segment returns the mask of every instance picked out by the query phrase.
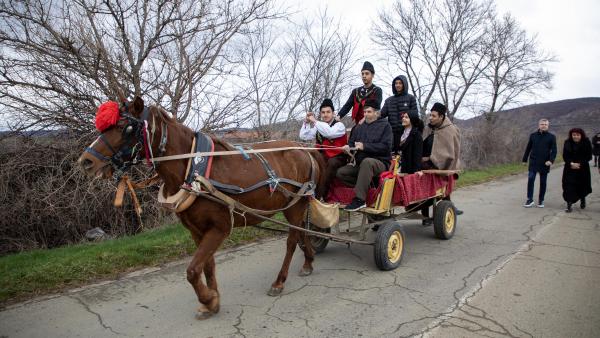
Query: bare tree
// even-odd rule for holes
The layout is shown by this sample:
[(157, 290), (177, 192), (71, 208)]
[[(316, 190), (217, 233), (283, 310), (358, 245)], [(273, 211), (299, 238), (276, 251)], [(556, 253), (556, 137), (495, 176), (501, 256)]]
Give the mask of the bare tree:
[(286, 29), (276, 25), (272, 26), (259, 23), (251, 34), (245, 35), (239, 47), (239, 63), (243, 71), (243, 77), (247, 86), (241, 90), (246, 92), (249, 104), (248, 115), (255, 117), (253, 124), (262, 139), (271, 139), (274, 128), (280, 130), (287, 125), (296, 125), (298, 117), (304, 112), (316, 109), (321, 100), (326, 97), (333, 98), (339, 102), (339, 97), (349, 79), (356, 42), (349, 31), (342, 32), (339, 22), (334, 24), (325, 11), (321, 11), (316, 19), (297, 24), (286, 22)]
[(384, 51), (393, 53), (392, 61), (398, 64), (401, 70), (405, 73), (422, 112), (426, 109), (433, 97), (439, 97), (451, 108), (448, 115), (452, 118), (459, 108), (472, 85), (479, 80), (486, 65), (481, 49), (482, 41), (486, 33), (486, 23), (494, 13), (492, 0), (449, 0), (445, 1), (415, 0), (407, 4), (398, 0), (391, 11), (382, 10), (379, 14), (379, 23), (373, 29), (373, 39)]
[(487, 23), (493, 20), (495, 12), (491, 1), (480, 2), (470, 1), (457, 1), (453, 4), (455, 8), (456, 24), (458, 28), (451, 43), (451, 51), (449, 60), (442, 67), (442, 74), (439, 79), (439, 94), (443, 101), (449, 108), (448, 116), (453, 117), (464, 103), (465, 99), (473, 86), (479, 83), (483, 77), (483, 73), (491, 62), (485, 56), (489, 46), (486, 42), (489, 32)]
[[(94, 107), (107, 98), (115, 99), (119, 93), (149, 96), (166, 107), (182, 121), (201, 113), (203, 103), (196, 100), (208, 89), (214, 89), (214, 78), (219, 75), (222, 58), (226, 57), (226, 48), (231, 39), (246, 26), (258, 21), (276, 17), (271, 0), (224, 1), (208, 0), (195, 1), (137, 0), (123, 1), (111, 0), (43, 1), (30, 0), (26, 1), (2, 1), (0, 6), (2, 54), (0, 58), (0, 102), (8, 113), (20, 117), (13, 120), (20, 123), (19, 127), (65, 127), (81, 130), (90, 130)], [(227, 105), (214, 105), (209, 111), (222, 116), (206, 116), (205, 121), (232, 121), (231, 116), (236, 111), (224, 109)]]
[(501, 110), (524, 94), (534, 94), (537, 89), (550, 89), (553, 74), (546, 69), (549, 63), (556, 61), (556, 57), (539, 49), (535, 36), (529, 37), (525, 30), (521, 28), (513, 17), (508, 14), (501, 19), (493, 21), (490, 32), (488, 54), (490, 65), (486, 70), (485, 77), (489, 84), (491, 100), (487, 113), (492, 114), (497, 111)]
[(383, 51), (392, 55), (389, 61), (397, 65), (407, 75), (410, 85), (422, 111), (428, 106), (433, 98), (441, 99), (449, 108), (448, 114), (451, 118), (466, 104), (480, 112), (481, 105), (473, 103), (483, 95), (482, 99), (491, 101), (489, 108), (483, 110), (493, 112), (503, 108), (523, 95), (534, 94), (537, 89), (551, 87), (552, 74), (546, 69), (548, 63), (555, 61), (554, 57), (540, 50), (534, 37), (528, 37), (524, 31), (509, 14), (500, 20), (496, 19), (496, 13), (493, 0), (447, 0), (443, 1), (423, 0), (406, 1), (396, 0), (392, 11), (382, 10), (379, 14), (379, 22), (372, 30), (373, 41), (379, 45)]

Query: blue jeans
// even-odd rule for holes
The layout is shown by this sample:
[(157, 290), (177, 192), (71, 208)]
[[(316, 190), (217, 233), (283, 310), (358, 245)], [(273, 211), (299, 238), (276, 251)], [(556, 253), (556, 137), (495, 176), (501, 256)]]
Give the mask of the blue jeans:
[(533, 201), (534, 186), (535, 178), (538, 172), (540, 177), (539, 200), (541, 202), (543, 202), (545, 197), (547, 177), (548, 173), (545, 173), (533, 171), (529, 171), (528, 175), (527, 194), (527, 201)]

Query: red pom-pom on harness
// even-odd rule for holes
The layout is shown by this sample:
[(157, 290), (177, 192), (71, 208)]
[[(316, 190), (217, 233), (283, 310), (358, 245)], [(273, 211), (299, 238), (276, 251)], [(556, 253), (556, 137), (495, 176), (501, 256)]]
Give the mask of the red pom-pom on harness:
[(119, 106), (117, 102), (111, 101), (107, 101), (99, 106), (96, 115), (95, 123), (97, 131), (103, 132), (109, 128), (116, 125), (120, 117)]

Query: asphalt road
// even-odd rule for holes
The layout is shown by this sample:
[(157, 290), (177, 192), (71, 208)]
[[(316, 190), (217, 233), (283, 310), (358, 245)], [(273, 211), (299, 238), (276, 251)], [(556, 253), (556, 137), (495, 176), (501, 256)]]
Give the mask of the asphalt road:
[(380, 272), (375, 266), (371, 246), (351, 246), (330, 243), (325, 252), (316, 258), (314, 274), (305, 278), (297, 275), (303, 261), (297, 251), (284, 292), (278, 298), (265, 295), (280, 268), (284, 252), (285, 240), (275, 239), (221, 252), (217, 260), (217, 274), (222, 297), (221, 312), (211, 319), (199, 321), (194, 318), (197, 300), (185, 277), (186, 260), (163, 267), (138, 272), (113, 281), (13, 305), (0, 312), (0, 337), (107, 337), (111, 336), (152, 337), (389, 337), (412, 336), (445, 337), (495, 336), (542, 337), (600, 337), (600, 178), (596, 170), (592, 175), (594, 193), (588, 197), (588, 208), (565, 215), (560, 186), (561, 167), (550, 172), (546, 208), (523, 209), (526, 176), (521, 175), (460, 190), (453, 194), (453, 201), (466, 212), (459, 218), (456, 236), (448, 241), (435, 240), (432, 227), (424, 228), (414, 221), (404, 222), (407, 237), (405, 254), (401, 267), (391, 272)]

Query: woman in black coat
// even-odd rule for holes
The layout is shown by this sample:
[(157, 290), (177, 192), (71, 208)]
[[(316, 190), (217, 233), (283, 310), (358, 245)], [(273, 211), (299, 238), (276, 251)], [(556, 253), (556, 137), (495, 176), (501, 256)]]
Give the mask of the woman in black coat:
[(579, 128), (570, 129), (568, 139), (565, 141), (563, 151), (564, 166), (562, 179), (563, 197), (567, 204), (566, 212), (572, 212), (572, 204), (580, 200), (580, 206), (583, 210), (586, 205), (585, 197), (592, 192), (591, 183), (591, 179), (589, 162), (592, 157), (592, 146), (590, 141), (586, 136), (584, 131)]
[(399, 148), (401, 156), (401, 165), (400, 172), (411, 174), (421, 170), (423, 144), (422, 135), (423, 127), (424, 127), (423, 123), (416, 112), (406, 112), (402, 114), (402, 119), (403, 132), (400, 139)]

